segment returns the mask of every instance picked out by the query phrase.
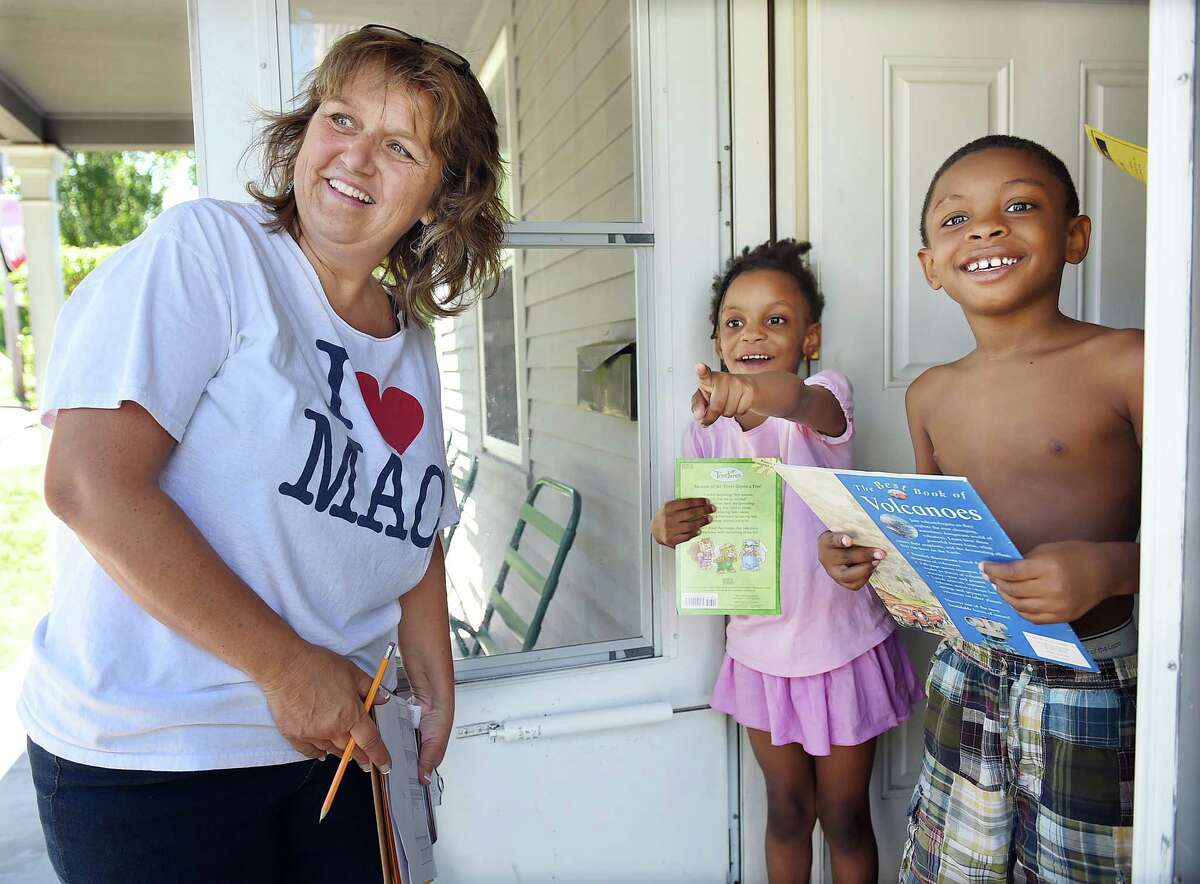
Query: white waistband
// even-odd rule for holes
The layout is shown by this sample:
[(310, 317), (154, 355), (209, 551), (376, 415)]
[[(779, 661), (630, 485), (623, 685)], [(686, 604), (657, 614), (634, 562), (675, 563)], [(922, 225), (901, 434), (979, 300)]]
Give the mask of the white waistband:
[(1138, 645), (1138, 633), (1136, 624), (1131, 616), (1125, 623), (1099, 634), (1086, 637), (1081, 637), (1081, 641), (1094, 659), (1109, 659), (1137, 654)]

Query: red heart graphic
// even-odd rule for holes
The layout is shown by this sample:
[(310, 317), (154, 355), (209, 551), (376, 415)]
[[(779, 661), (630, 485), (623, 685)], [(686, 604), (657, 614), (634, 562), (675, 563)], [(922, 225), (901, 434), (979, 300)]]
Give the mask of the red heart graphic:
[(423, 428), (424, 412), (420, 402), (412, 395), (398, 388), (392, 387), (385, 388), (381, 397), (377, 379), (365, 372), (355, 372), (364, 401), (373, 420), (384, 439), (401, 456)]

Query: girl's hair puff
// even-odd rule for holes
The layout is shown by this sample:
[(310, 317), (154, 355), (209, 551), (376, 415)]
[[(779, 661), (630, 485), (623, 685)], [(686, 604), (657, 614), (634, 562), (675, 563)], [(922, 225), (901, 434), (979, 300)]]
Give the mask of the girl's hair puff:
[(789, 238), (765, 242), (752, 249), (748, 246), (728, 261), (723, 272), (714, 278), (710, 312), (713, 340), (718, 336), (720, 312), (726, 292), (735, 279), (743, 273), (759, 270), (773, 270), (782, 272), (792, 277), (796, 282), (808, 303), (811, 321), (816, 323), (820, 320), (824, 305), (824, 297), (805, 257), (811, 249), (811, 243)]

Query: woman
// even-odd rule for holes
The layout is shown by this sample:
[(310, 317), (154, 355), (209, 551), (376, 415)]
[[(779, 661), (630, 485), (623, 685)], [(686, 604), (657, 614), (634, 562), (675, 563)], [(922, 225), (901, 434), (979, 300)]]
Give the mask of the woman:
[(46, 501), (65, 524), (53, 610), (36, 630), (32, 665), (20, 704), (50, 858), (63, 881), (364, 881), (381, 879), (369, 777), (351, 765), (327, 820), (317, 826), (319, 810), (343, 747), (354, 737), (357, 763), (389, 769), (389, 756), (362, 704), (385, 645), (394, 634), (423, 717), (420, 769), (425, 780), (445, 753), (453, 719), (453, 678), (439, 530), (458, 518), (444, 459), (438, 376), (429, 319), (462, 310), (464, 297), (497, 275), (505, 212), (498, 198), (500, 166), (495, 118), (467, 63), (449, 50), (388, 28), (370, 26), (340, 39), (307, 82), (299, 110), (271, 117), (262, 138), (267, 171), (251, 206), (202, 199), (164, 213), (144, 235), (115, 254), (75, 292), (59, 322), (44, 405), (53, 433), (46, 474)]

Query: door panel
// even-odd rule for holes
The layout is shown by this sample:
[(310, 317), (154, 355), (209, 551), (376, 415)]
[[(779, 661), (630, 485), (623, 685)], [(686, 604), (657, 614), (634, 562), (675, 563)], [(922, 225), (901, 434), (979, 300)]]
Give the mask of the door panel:
[[(1143, 327), (1144, 310), (1143, 296), (1145, 257), (1146, 186), (1117, 169), (1081, 138), (1081, 159), (1076, 182), (1085, 211), (1091, 215), (1094, 225), (1089, 256), (1080, 268), (1077, 315), (1088, 321), (1118, 327)], [(1083, 118), (1091, 125), (1143, 146), (1147, 143), (1148, 76), (1146, 62), (1083, 61), (1080, 68)]]
[[(633, 729), (599, 731), (508, 744), (481, 736), (454, 740), (445, 767), (446, 795), (437, 820), (441, 836), (436, 850), (441, 881), (463, 883), (558, 881), (585, 884), (608, 882), (725, 882), (729, 861), (725, 717), (713, 711), (698, 711), (674, 715), (669, 721)], [(460, 700), (461, 723), (474, 715), (490, 686), (469, 686)], [(597, 709), (594, 699), (581, 692), (575, 701), (561, 707), (566, 711)], [(548, 711), (545, 701), (535, 698), (528, 708), (534, 715)], [(510, 715), (513, 704), (496, 705)]]
[[(864, 0), (808, 3), (810, 227), (816, 261), (825, 296), (823, 367), (847, 372), (856, 388), (857, 463), (867, 469), (912, 470), (913, 463), (903, 404), (905, 387), (928, 366), (957, 358), (972, 349), (972, 339), (960, 309), (942, 292), (930, 291), (917, 264), (919, 212), (932, 174), (949, 154), (971, 139), (989, 133), (1011, 133), (1041, 142), (1065, 161), (1095, 226), (1091, 252), (1081, 269), (1067, 268), (1060, 302), (1066, 313), (1119, 326), (1142, 325), (1145, 187), (1108, 166), (1084, 143), (1084, 121), (1145, 144), (1147, 5), (1106, 2), (916, 2), (889, 4)], [(920, 770), (922, 707), (908, 723), (880, 740), (874, 779), (873, 809), (881, 860), (881, 880), (893, 880), (904, 836), (904, 812)], [(925, 674), (934, 641), (923, 634), (904, 629), (904, 639), (919, 673)]]

